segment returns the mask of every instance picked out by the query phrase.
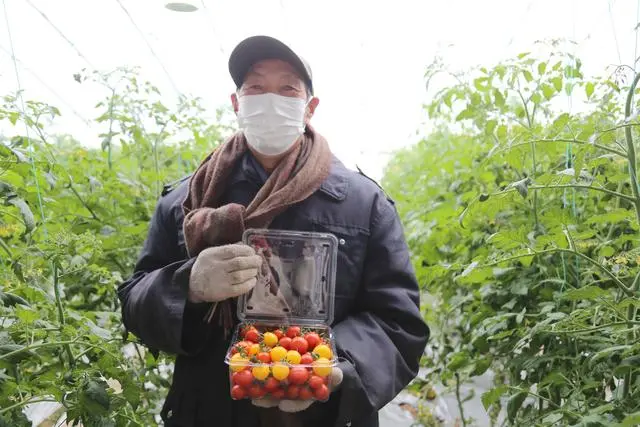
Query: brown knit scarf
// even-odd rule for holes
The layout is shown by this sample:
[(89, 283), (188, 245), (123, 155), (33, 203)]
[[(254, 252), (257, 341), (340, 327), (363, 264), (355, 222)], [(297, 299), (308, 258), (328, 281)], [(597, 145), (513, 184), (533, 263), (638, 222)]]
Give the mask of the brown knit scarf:
[[(234, 203), (220, 205), (222, 196), (226, 189), (226, 182), (235, 165), (242, 157), (248, 149), (245, 137), (241, 132), (235, 134), (215, 150), (203, 161), (190, 180), (188, 194), (182, 206), (185, 215), (183, 229), (187, 251), (190, 257), (196, 257), (204, 248), (239, 242), (246, 228), (266, 228), (276, 216), (291, 206), (306, 199), (317, 190), (329, 174), (332, 157), (327, 141), (308, 124), (306, 129), (295, 149), (279, 162), (267, 180), (247, 207)], [(217, 305), (220, 309), (220, 320), (227, 333), (232, 326), (231, 309), (228, 300)], [(210, 319), (216, 308), (215, 304), (210, 313)]]

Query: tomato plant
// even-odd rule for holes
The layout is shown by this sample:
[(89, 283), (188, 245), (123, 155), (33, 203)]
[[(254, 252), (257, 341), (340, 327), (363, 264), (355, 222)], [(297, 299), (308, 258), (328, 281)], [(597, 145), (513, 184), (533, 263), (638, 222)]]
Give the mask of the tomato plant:
[[(637, 421), (640, 398), (640, 317), (640, 201), (637, 174), (638, 119), (637, 75), (625, 75), (623, 67), (603, 78), (585, 78), (580, 60), (556, 42), (494, 65), (453, 74), (437, 63), (427, 71), (428, 82), (449, 76), (449, 81), (424, 108), (434, 128), (416, 145), (397, 152), (386, 169), (383, 186), (392, 194), (404, 224), (417, 273), (430, 303), (424, 309), (429, 323), (434, 326), (432, 354), (422, 362), (430, 370), (429, 381), (441, 381), (457, 396), (463, 425), (473, 423), (464, 414), (462, 383), (489, 372), (495, 385), (481, 397), (493, 423), (497, 423), (499, 413), (512, 425), (634, 425)], [(428, 383), (417, 381), (413, 387), (425, 396), (431, 388)], [(568, 109), (570, 100), (584, 103), (584, 109)]]
[(60, 113), (54, 106), (8, 94), (0, 98), (0, 121), (14, 125), (15, 134), (0, 137), (0, 252), (0, 425), (31, 426), (22, 410), (32, 403), (48, 401), (60, 404), (69, 423), (107, 426), (154, 425), (171, 376), (172, 359), (141, 345), (122, 328), (116, 290), (119, 283), (130, 274), (143, 242), (151, 215), (164, 184), (181, 178), (198, 165), (203, 155), (219, 142), (225, 129), (205, 117), (197, 99), (181, 98), (176, 105), (166, 105), (155, 87), (139, 78), (134, 71), (119, 69), (110, 73), (78, 75), (77, 81), (91, 91), (104, 89), (105, 96), (97, 105), (96, 125), (102, 128), (102, 146), (91, 148), (67, 135), (57, 135), (50, 132)]

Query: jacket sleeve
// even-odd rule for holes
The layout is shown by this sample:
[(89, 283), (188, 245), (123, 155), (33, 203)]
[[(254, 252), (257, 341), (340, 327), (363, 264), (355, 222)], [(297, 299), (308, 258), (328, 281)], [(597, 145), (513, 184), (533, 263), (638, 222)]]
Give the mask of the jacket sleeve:
[(118, 287), (118, 294), (122, 307), (122, 316), (125, 327), (151, 349), (172, 354), (193, 354), (201, 348), (205, 341), (210, 328), (203, 320), (209, 304), (190, 304), (187, 299), (190, 272), (195, 259), (186, 259), (179, 248), (176, 221), (170, 219), (171, 196), (160, 199), (151, 220), (147, 236), (131, 277)]
[(356, 299), (356, 308), (352, 314), (334, 326), (338, 355), (344, 359), (338, 366), (343, 370), (344, 378), (339, 394), (339, 407), (336, 425), (342, 426), (351, 421), (371, 419), (374, 414), (388, 403), (417, 376), (419, 363), (429, 337), (430, 331), (421, 314), (420, 307), (419, 288), (411, 263), (408, 249), (401, 224), (394, 206), (381, 194), (374, 205), (371, 217), (371, 232), (363, 269), (361, 289)]

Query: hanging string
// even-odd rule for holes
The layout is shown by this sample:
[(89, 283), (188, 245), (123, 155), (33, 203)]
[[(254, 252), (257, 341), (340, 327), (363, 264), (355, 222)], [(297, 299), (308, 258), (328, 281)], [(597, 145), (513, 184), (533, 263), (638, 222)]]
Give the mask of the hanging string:
[(17, 86), (17, 95), (20, 105), (23, 122), (24, 123), (28, 147), (30, 164), (35, 183), (36, 191), (44, 235), (48, 238), (48, 233), (45, 219), (43, 198), (41, 192), (36, 164), (34, 157), (35, 155), (35, 150), (31, 139), (29, 126), (27, 120), (26, 111), (18, 67), (8, 14), (6, 0), (3, 0), (3, 6), (6, 26), (14, 68)]

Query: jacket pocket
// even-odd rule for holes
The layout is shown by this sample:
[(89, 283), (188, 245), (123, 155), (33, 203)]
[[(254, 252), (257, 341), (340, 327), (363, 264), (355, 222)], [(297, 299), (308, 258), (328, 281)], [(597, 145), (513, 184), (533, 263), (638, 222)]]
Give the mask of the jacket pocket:
[(357, 227), (324, 223), (316, 220), (311, 220), (311, 225), (313, 231), (333, 234), (338, 240), (338, 249), (335, 292), (336, 301), (335, 314), (336, 320), (345, 315), (351, 308), (359, 291), (362, 278), (362, 270), (364, 262), (369, 234), (368, 230)]

